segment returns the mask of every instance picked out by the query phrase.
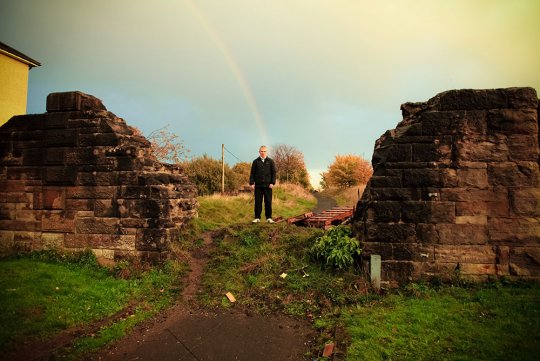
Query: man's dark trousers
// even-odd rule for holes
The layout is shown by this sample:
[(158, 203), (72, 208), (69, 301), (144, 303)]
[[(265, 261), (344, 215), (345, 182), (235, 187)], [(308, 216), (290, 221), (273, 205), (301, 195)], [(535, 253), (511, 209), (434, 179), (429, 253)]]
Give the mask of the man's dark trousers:
[(255, 218), (259, 219), (261, 218), (263, 197), (264, 198), (265, 210), (265, 215), (266, 219), (272, 218), (272, 188), (268, 187), (255, 187)]

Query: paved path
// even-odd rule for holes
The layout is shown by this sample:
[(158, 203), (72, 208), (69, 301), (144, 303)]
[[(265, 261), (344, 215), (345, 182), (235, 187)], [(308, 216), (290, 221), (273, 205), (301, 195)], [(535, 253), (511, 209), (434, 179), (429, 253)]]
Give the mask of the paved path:
[(314, 210), (312, 211), (315, 213), (321, 213), (322, 211), (330, 209), (338, 205), (335, 199), (323, 193), (319, 192), (315, 192), (314, 195), (317, 200), (317, 204)]
[(99, 355), (96, 360), (125, 361), (145, 360), (150, 361), (196, 361), (209, 360), (224, 361), (243, 360), (247, 361), (258, 360), (262, 361), (279, 360), (304, 360), (303, 354), (310, 349), (310, 340), (315, 334), (307, 323), (279, 315), (264, 316), (250, 316), (245, 313), (233, 310), (201, 311), (190, 311), (178, 305), (171, 310), (165, 320), (159, 321), (147, 328), (139, 329), (113, 347)]

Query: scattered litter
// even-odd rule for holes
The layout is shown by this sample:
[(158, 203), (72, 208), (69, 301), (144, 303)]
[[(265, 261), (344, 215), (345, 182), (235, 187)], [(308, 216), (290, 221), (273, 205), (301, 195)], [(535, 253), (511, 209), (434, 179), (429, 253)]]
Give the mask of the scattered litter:
[(334, 343), (328, 343), (330, 344), (326, 344), (323, 351), (323, 357), (330, 357), (328, 356), (332, 355), (334, 348)]
[(229, 301), (232, 303), (236, 302), (236, 298), (234, 296), (231, 292), (228, 292), (225, 294)]
[(287, 273), (283, 273), (279, 276), (282, 278), (286, 278), (287, 277)]

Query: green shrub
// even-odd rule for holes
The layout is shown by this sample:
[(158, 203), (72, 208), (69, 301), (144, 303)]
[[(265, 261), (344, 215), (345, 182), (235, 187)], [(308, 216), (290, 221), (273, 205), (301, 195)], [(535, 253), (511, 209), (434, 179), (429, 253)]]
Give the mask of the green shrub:
[(314, 258), (325, 262), (325, 264), (338, 269), (345, 269), (349, 267), (353, 264), (355, 256), (359, 256), (361, 254), (360, 243), (356, 238), (352, 237), (350, 227), (342, 226), (337, 226), (332, 228), (322, 236), (317, 238), (310, 251)]

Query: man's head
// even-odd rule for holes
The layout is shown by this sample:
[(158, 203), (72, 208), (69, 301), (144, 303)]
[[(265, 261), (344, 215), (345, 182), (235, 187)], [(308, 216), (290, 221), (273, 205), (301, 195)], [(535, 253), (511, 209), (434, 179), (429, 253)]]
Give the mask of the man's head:
[(259, 152), (261, 158), (263, 158), (263, 159), (267, 157), (267, 147), (263, 145), (263, 146), (260, 147)]

